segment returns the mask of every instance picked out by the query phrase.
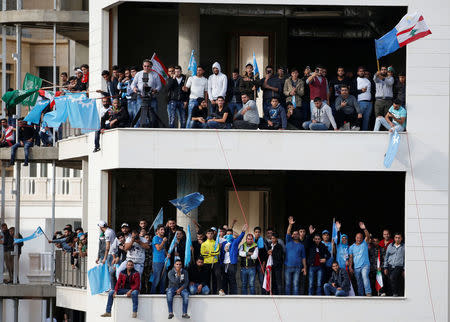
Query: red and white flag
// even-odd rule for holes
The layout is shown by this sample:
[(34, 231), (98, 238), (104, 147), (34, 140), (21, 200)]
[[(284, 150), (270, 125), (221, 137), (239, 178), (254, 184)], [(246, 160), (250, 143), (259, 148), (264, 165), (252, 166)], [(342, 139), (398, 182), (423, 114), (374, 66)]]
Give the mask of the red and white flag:
[(380, 250), (378, 250), (377, 267), (376, 279), (376, 283), (375, 287), (377, 291), (378, 293), (382, 287), (383, 289), (383, 281), (382, 274), (380, 268), (381, 270), (380, 252)]
[(166, 85), (166, 81), (168, 77), (168, 71), (164, 64), (161, 61), (157, 56), (156, 53), (154, 53), (151, 59), (152, 65), (153, 63), (153, 68), (152, 68), (159, 76), (161, 80), (162, 84)]
[(40, 98), (43, 97), (49, 100), (50, 102), (50, 107), (52, 110), (55, 104), (54, 97), (57, 97), (61, 95), (63, 93), (59, 91), (56, 91), (53, 95), (53, 92), (42, 90), (40, 90), (38, 91)]
[(273, 260), (272, 255), (269, 255), (266, 266), (264, 278), (263, 283), (263, 287), (267, 292), (271, 292), (271, 272), (273, 264)]
[(396, 26), (395, 28), (397, 32), (397, 38), (400, 48), (414, 41), (424, 37), (432, 33), (431, 31), (425, 22), (423, 17), (419, 12), (415, 12), (410, 14), (406, 14)]

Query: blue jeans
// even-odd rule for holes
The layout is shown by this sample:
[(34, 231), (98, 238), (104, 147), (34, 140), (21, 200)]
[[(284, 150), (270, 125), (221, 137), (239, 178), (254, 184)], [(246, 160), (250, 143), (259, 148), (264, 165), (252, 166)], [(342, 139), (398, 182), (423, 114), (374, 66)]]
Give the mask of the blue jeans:
[(129, 99), (127, 103), (128, 104), (127, 106), (130, 119), (130, 123), (132, 123), (138, 112), (138, 108), (137, 101), (136, 99)]
[(251, 288), (250, 289), (250, 293), (251, 295), (255, 295), (255, 278), (256, 272), (255, 267), (251, 267), (247, 268), (243, 267), (242, 269), (241, 267), (241, 294), (244, 295), (248, 294), (247, 291), (247, 287)]
[(187, 128), (193, 128), (202, 129), (206, 128), (206, 123), (202, 123), (198, 121), (192, 121), (192, 120), (188, 122)]
[(40, 131), (39, 133), (40, 139), (43, 145), (46, 146), (50, 145), (51, 147), (53, 144), (53, 136), (50, 134), (48, 134), (45, 132)]
[[(378, 116), (376, 119), (374, 129), (374, 131), (379, 131), (382, 124), (387, 130), (391, 129), (391, 127), (390, 125), (384, 117)], [(402, 132), (405, 130), (403, 126), (399, 124), (397, 125), (395, 125), (394, 129), (398, 131), (396, 132)]]
[(307, 121), (302, 124), (302, 125), (305, 130), (317, 130), (324, 131), (328, 130), (328, 128), (325, 124), (321, 123), (314, 123), (311, 121)]
[[(201, 284), (195, 283), (189, 286), (189, 291), (191, 295), (196, 295), (198, 287)], [(210, 292), (209, 286), (205, 285), (202, 287), (201, 294), (204, 295), (208, 295)]]
[(296, 267), (286, 266), (285, 269), (285, 295), (291, 295), (291, 287), (292, 289), (292, 295), (299, 295), (299, 284), (301, 271), (301, 267)]
[[(22, 141), (24, 145), (24, 149), (25, 157), (24, 163), (26, 164), (28, 163), (29, 155), (29, 149), (34, 146), (33, 142), (27, 141)], [(16, 154), (17, 149), (22, 146), (21, 145), (20, 142), (18, 142), (11, 147), (11, 162), (12, 164), (15, 160)]]
[(359, 104), (362, 116), (362, 129), (363, 131), (367, 131), (369, 128), (369, 122), (373, 107), (372, 102), (368, 101), (358, 101)]
[[(138, 310), (138, 297), (139, 291), (134, 289), (131, 293), (132, 302), (132, 306), (133, 312), (137, 312)], [(107, 313), (111, 313), (112, 303), (113, 305), (114, 298), (113, 296), (115, 291), (111, 290), (108, 295), (108, 299), (107, 303), (106, 310)], [(131, 289), (119, 289), (117, 293), (117, 295), (125, 295)]]
[[(153, 262), (152, 265), (153, 273), (153, 278), (151, 290), (150, 294), (164, 294), (166, 281), (166, 275), (165, 271), (163, 274), (164, 264), (164, 262), (158, 263), (160, 262)], [(156, 293), (156, 288), (158, 284), (160, 285), (159, 291), (160, 292)]]
[(232, 116), (236, 115), (234, 114), (241, 109), (243, 105), (242, 104), (242, 103), (235, 102), (235, 103), (230, 102), (228, 105), (228, 109), (229, 108), (232, 115)]
[(324, 291), (325, 295), (329, 296), (331, 295), (335, 295), (339, 297), (343, 297), (348, 296), (348, 292), (347, 292), (344, 290), (338, 290), (330, 284), (328, 283), (327, 282), (324, 286)]
[[(155, 128), (158, 127), (158, 122), (156, 118), (158, 107), (157, 99), (153, 97), (150, 101), (150, 107), (148, 111), (149, 112), (145, 111), (145, 108), (141, 109), (143, 101), (142, 97), (138, 95), (137, 100), (138, 111), (140, 110), (141, 115), (140, 116), (139, 122), (141, 127), (151, 127)], [(148, 115), (151, 113), (152, 113), (152, 115)]]
[(197, 99), (189, 99), (188, 108), (187, 126), (187, 128), (191, 128), (192, 124), (191, 123), (192, 111), (194, 107), (198, 105)]
[(370, 270), (370, 266), (362, 266), (364, 267), (356, 268), (354, 269), (355, 277), (357, 282), (358, 290), (358, 294), (359, 296), (363, 296), (367, 294), (371, 294), (372, 292), (370, 284), (369, 274)]
[[(177, 288), (168, 288), (166, 292), (166, 296), (168, 307), (168, 309), (169, 313), (173, 313), (173, 299), (176, 294)], [(180, 294), (183, 300), (182, 310), (183, 314), (187, 314), (188, 305), (189, 299), (189, 293), (187, 289), (183, 289)]]
[(168, 112), (169, 128), (173, 128), (177, 127), (175, 123), (176, 117), (177, 115), (178, 117), (179, 122), (180, 120), (181, 128), (185, 128), (186, 126), (185, 111), (184, 106), (184, 102), (175, 100), (170, 100), (167, 107)]
[[(321, 266), (311, 266), (309, 269), (309, 290), (308, 295), (314, 295), (314, 285), (316, 286), (316, 293), (315, 295), (322, 295), (322, 289), (321, 289), (323, 277), (323, 270)], [(314, 284), (314, 280), (315, 276), (316, 278), (316, 284)]]

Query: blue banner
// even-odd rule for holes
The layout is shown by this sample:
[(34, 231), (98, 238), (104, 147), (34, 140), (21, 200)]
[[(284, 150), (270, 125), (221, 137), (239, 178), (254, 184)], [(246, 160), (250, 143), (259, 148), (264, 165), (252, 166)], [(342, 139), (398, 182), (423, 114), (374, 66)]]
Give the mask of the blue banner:
[(72, 94), (67, 97), (68, 113), (69, 121), (72, 128), (77, 128), (84, 129), (92, 131), (100, 129), (100, 121), (97, 109), (96, 100), (94, 99), (88, 99), (84, 93), (80, 94)]
[(335, 243), (337, 246), (337, 238), (338, 236), (336, 224), (334, 219), (333, 218), (332, 229), (332, 239)]
[(109, 270), (107, 263), (95, 266), (88, 271), (88, 277), (91, 294), (92, 295), (100, 294), (109, 290), (111, 286)]
[(191, 261), (191, 249), (192, 243), (190, 226), (189, 224), (187, 227), (186, 237), (185, 252), (185, 257), (184, 268), (186, 268), (187, 269)]
[(53, 111), (45, 114), (43, 120), (47, 123), (49, 127), (58, 128), (59, 128), (60, 124), (65, 122), (67, 120), (68, 114), (68, 109), (66, 99), (67, 101), (67, 95), (63, 95), (65, 96), (55, 97), (55, 106)]
[[(167, 253), (168, 255), (172, 253), (175, 246), (176, 240), (177, 242), (177, 237), (179, 232), (177, 230), (175, 234), (175, 235), (170, 245), (169, 249)], [(166, 267), (167, 269), (170, 265), (170, 259), (167, 255), (166, 260)]]
[(257, 75), (259, 75), (259, 70), (258, 65), (256, 59), (255, 53), (253, 51), (253, 64), (255, 77)]
[(170, 200), (170, 204), (171, 203), (177, 208), (185, 214), (187, 214), (191, 211), (199, 206), (204, 200), (204, 196), (201, 194), (197, 192), (193, 193), (185, 196), (181, 198)]
[(386, 168), (390, 168), (394, 160), (399, 148), (400, 140), (400, 136), (396, 130), (394, 131), (395, 132), (390, 134), (390, 140), (389, 144), (384, 160), (384, 165)]
[(43, 110), (49, 105), (50, 101), (48, 100), (39, 100), (24, 119), (24, 121), (25, 121), (29, 124), (33, 123), (34, 124), (40, 124), (41, 116)]
[(196, 76), (197, 72), (197, 64), (194, 55), (194, 50), (192, 50), (188, 66), (188, 71), (190, 71), (192, 72), (192, 76)]
[(43, 233), (43, 232), (41, 228), (42, 227), (38, 227), (34, 233), (33, 231), (33, 234), (27, 237), (19, 239), (14, 238), (14, 243), (18, 244), (26, 241), (34, 239), (42, 235)]

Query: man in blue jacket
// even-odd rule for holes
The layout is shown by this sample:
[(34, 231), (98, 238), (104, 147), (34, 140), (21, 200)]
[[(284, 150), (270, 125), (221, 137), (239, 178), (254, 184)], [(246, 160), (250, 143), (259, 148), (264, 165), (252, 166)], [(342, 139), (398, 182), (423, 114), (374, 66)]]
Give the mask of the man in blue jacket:
[[(285, 295), (299, 295), (300, 274), (306, 275), (306, 262), (305, 249), (299, 238), (299, 231), (295, 230), (291, 233), (292, 227), (295, 222), (292, 216), (288, 217), (289, 225), (287, 229), (286, 238), (286, 245), (285, 268)], [(290, 292), (292, 287), (292, 293)]]
[(231, 234), (227, 234), (224, 238), (228, 241), (221, 243), (220, 257), (221, 269), (222, 269), (223, 283), (224, 290), (227, 291), (228, 289), (228, 294), (237, 294), (237, 285), (236, 276), (238, 256), (238, 247), (244, 236), (248, 226), (245, 224), (242, 228), (241, 234), (235, 239), (233, 237), (231, 228)]

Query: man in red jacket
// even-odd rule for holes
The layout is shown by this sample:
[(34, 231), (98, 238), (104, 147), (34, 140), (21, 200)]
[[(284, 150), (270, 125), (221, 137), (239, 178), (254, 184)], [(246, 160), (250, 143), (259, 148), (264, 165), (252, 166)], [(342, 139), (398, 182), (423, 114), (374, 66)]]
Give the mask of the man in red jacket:
[(129, 260), (126, 266), (126, 270), (121, 271), (114, 290), (109, 291), (108, 300), (105, 313), (100, 316), (103, 317), (111, 317), (111, 310), (114, 298), (118, 295), (125, 295), (132, 298), (132, 305), (133, 309), (132, 318), (137, 318), (138, 302), (138, 297), (140, 285), (140, 274), (134, 269), (134, 265), (133, 261)]

